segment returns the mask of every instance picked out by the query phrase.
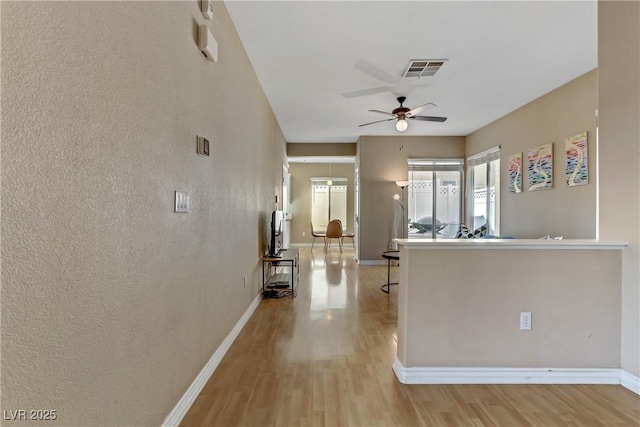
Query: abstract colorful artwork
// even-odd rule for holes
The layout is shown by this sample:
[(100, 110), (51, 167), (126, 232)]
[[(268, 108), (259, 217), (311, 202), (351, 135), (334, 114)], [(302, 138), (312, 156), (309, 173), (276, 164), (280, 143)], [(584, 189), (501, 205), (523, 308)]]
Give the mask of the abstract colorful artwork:
[(528, 185), (529, 191), (538, 190), (551, 189), (553, 181), (553, 143), (548, 144), (536, 147), (528, 151)]
[(588, 145), (587, 140), (587, 132), (582, 133), (565, 138), (566, 170), (566, 181), (569, 186), (576, 186), (588, 184), (588, 162), (587, 149)]
[(509, 164), (508, 168), (509, 178), (509, 191), (513, 193), (522, 193), (522, 152), (509, 156)]

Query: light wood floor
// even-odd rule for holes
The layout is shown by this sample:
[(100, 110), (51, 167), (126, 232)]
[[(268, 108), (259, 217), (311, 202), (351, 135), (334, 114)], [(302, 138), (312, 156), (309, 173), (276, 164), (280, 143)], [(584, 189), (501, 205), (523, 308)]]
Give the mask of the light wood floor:
[[(300, 283), (296, 300), (287, 298), (263, 300), (183, 420), (183, 426), (546, 426), (640, 426), (640, 397), (620, 386), (594, 385), (403, 385), (398, 382), (391, 368), (396, 351), (397, 287), (392, 287), (389, 296), (379, 290), (380, 285), (386, 282), (386, 266), (359, 266), (353, 262), (353, 253), (347, 249), (341, 256), (337, 249), (330, 249), (326, 257), (321, 247), (312, 252), (304, 247), (301, 252)], [(392, 282), (399, 272), (392, 268)]]

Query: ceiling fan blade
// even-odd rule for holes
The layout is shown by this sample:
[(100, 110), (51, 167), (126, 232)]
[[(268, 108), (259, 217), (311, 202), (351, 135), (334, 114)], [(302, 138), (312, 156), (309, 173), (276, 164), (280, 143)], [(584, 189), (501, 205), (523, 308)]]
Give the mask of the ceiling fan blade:
[(383, 111), (381, 110), (376, 110), (372, 109), (367, 111), (379, 113), (389, 116), (389, 115), (392, 116), (396, 117), (396, 115), (392, 113)]
[(427, 103), (412, 109), (407, 113), (411, 113), (409, 114), (414, 115), (418, 113), (418, 112), (422, 112), (433, 108), (437, 106), (436, 104), (432, 103)]
[(380, 120), (372, 122), (359, 125), (357, 126), (360, 127), (365, 126), (377, 123), (384, 122), (388, 121), (395, 120), (395, 116), (394, 118)]
[(427, 116), (410, 116), (412, 117), (408, 117), (408, 119), (411, 119), (423, 121), (442, 122), (446, 121), (447, 117)]
[(386, 92), (393, 88), (389, 86), (383, 86), (381, 87), (377, 87), (368, 89), (358, 90), (344, 93), (340, 94), (345, 98), (351, 98), (364, 96), (376, 94)]
[(361, 59), (355, 64), (355, 68), (365, 73), (370, 75), (375, 78), (389, 84), (396, 84), (398, 79), (392, 75), (383, 70), (379, 68), (375, 65), (363, 59)]

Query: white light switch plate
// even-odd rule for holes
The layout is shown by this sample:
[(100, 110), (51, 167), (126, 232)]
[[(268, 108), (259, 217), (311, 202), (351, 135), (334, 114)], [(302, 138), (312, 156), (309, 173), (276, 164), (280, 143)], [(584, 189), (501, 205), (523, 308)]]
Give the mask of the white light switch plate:
[(189, 197), (188, 192), (175, 191), (175, 208), (174, 212), (179, 213), (189, 213)]

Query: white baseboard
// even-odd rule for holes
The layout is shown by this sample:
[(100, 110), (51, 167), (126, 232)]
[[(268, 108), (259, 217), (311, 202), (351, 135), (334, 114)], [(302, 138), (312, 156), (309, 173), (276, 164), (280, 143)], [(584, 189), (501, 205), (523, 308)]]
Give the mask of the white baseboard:
[(406, 368), (395, 358), (393, 369), (399, 381), (404, 384), (608, 384), (621, 385), (621, 369), (610, 369), (526, 368), (450, 368), (446, 367), (438, 368)]
[(384, 265), (386, 266), (388, 262), (387, 260), (359, 260), (358, 264), (359, 263), (361, 265)]
[(243, 328), (259, 304), (262, 298), (262, 293), (259, 293), (255, 298), (231, 331), (218, 348), (175, 406), (162, 423), (162, 427), (169, 427), (178, 426), (201, 391)]
[(621, 370), (620, 375), (620, 384), (624, 387), (628, 389), (636, 394), (640, 395), (640, 378), (626, 371)]

